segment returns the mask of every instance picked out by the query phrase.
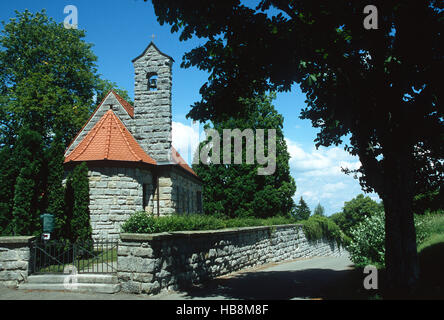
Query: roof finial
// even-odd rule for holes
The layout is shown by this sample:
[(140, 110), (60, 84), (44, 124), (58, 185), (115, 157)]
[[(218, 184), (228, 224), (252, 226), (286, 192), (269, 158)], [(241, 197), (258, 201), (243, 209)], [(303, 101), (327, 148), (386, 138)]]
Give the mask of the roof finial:
[(154, 38), (157, 36), (154, 34), (151, 35), (152, 38), (152, 42), (154, 42)]

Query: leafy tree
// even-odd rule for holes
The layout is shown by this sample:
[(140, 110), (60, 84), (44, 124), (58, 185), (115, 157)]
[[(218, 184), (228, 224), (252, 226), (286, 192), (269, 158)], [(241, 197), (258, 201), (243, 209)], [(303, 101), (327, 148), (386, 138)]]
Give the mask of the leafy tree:
[(303, 198), (301, 195), (298, 205), (295, 206), (293, 214), (297, 220), (306, 220), (310, 217), (311, 213), (311, 212), (307, 204)]
[(315, 208), (313, 212), (313, 215), (324, 216), (325, 216), (325, 210), (323, 206), (319, 203), (318, 204)]
[(422, 214), (435, 211), (442, 210), (444, 209), (444, 187), (441, 186), (433, 190), (426, 190), (422, 193), (417, 194), (414, 198), (413, 207), (413, 211), (417, 214)]
[(350, 232), (352, 240), (348, 248), (350, 255), (350, 257), (354, 264), (359, 267), (364, 267), (367, 265), (375, 265), (379, 267), (383, 267), (385, 262), (385, 248), (384, 246), (385, 242), (384, 213), (381, 211), (377, 211), (373, 215), (367, 216), (357, 224), (351, 228)]
[(98, 79), (96, 87), (96, 100), (95, 105), (97, 105), (104, 99), (106, 94), (110, 91), (113, 90), (125, 100), (132, 105), (134, 105), (134, 104), (126, 90), (119, 88), (117, 84), (108, 80)]
[[(95, 97), (102, 95), (104, 90), (114, 89), (128, 99), (127, 93), (117, 88), (116, 84), (100, 79), (96, 69), (97, 58), (91, 50), (92, 46), (84, 41), (85, 35), (84, 30), (68, 29), (47, 16), (44, 10), (34, 14), (26, 10), (22, 12), (16, 12), (16, 17), (4, 23), (0, 36), (0, 158), (1, 162), (0, 201), (0, 234), (12, 234), (14, 222), (15, 233), (29, 233), (37, 227), (33, 222), (37, 213), (49, 210), (56, 215), (56, 228), (65, 220), (61, 214), (63, 192), (60, 185), (63, 169), (60, 162), (63, 158), (64, 149), (84, 124), (95, 107)], [(39, 150), (26, 149), (31, 146), (20, 146), (20, 140), (30, 139), (31, 131), (34, 141), (40, 140)], [(32, 152), (32, 158), (22, 155)], [(24, 221), (27, 213), (29, 216), (29, 223)]]
[(33, 14), (27, 10), (22, 13), (16, 10), (16, 18), (11, 19), (8, 23), (3, 23), (4, 27), (0, 40), (0, 78), (4, 81), (0, 82), (0, 93), (3, 103), (2, 136), (11, 136), (26, 123), (33, 130), (40, 133), (45, 140), (50, 140), (53, 132), (63, 132), (65, 144), (70, 141), (87, 119), (93, 104), (94, 89), (97, 81), (96, 68), (97, 57), (93, 53), (91, 49), (92, 45), (84, 42), (85, 32), (77, 29), (65, 29), (61, 23), (57, 23), (47, 16), (44, 11)]
[[(307, 106), (302, 112), (301, 117), (312, 121), (313, 126), (320, 129), (316, 142), (317, 146), (339, 145), (345, 135), (349, 141), (345, 149), (358, 156), (362, 165), (357, 171), (364, 191), (376, 191), (383, 201), (386, 217), (386, 264), (389, 287), (388, 294), (401, 295), (411, 292), (417, 283), (419, 273), (412, 208), (413, 198), (420, 189), (442, 183), (444, 144), (443, 108), (438, 108), (442, 95), (440, 70), (442, 65), (441, 43), (442, 7), (439, 1), (376, 0), (372, 3), (378, 10), (378, 29), (367, 30), (363, 25), (363, 9), (369, 2), (344, 0), (327, 2), (262, 0), (254, 9), (233, 0), (212, 2), (196, 1), (192, 3), (169, 0), (152, 0), (159, 23), (169, 23), (173, 32), (181, 31), (180, 40), (186, 40), (194, 36), (208, 39), (205, 43), (185, 54), (182, 67), (194, 66), (210, 72), (210, 78), (201, 88), (202, 99), (194, 104), (188, 115), (194, 119), (210, 120), (249, 113), (238, 101), (238, 96), (246, 97), (269, 90), (286, 91), (297, 82), (307, 97)], [(427, 163), (426, 178), (420, 178), (423, 163)]]
[[(220, 122), (214, 122), (212, 129), (217, 131), (222, 140), (224, 129), (238, 129), (242, 131), (246, 129), (251, 129), (256, 137), (256, 129), (265, 129), (264, 138), (268, 137), (267, 129), (276, 129), (276, 168), (274, 173), (269, 175), (258, 175), (258, 167), (263, 165), (258, 164), (255, 157), (254, 164), (246, 164), (247, 146), (244, 138), (242, 151), (243, 157), (242, 164), (223, 164), (224, 155), (227, 151), (234, 160), (235, 149), (228, 150), (220, 149), (220, 160), (218, 165), (213, 161), (208, 164), (203, 163), (193, 164), (193, 169), (204, 182), (203, 187), (204, 210), (206, 214), (234, 217), (240, 217), (251, 216), (264, 218), (276, 215), (288, 215), (293, 205), (292, 197), (296, 189), (295, 183), (289, 172), (289, 155), (282, 131), (283, 117), (277, 113), (271, 103), (273, 96), (258, 97), (242, 101), (251, 110), (257, 109), (249, 115), (249, 119), (237, 119), (233, 118)], [(210, 137), (201, 144), (199, 151), (204, 146), (212, 142)], [(256, 155), (257, 142), (253, 153)], [(267, 145), (264, 153), (268, 152)]]
[(367, 217), (372, 215), (378, 212), (384, 211), (383, 205), (378, 203), (367, 196), (365, 198), (363, 194), (360, 194), (353, 199), (349, 201), (344, 203), (344, 206), (342, 212), (332, 215), (331, 218), (342, 230), (347, 236), (351, 237), (351, 229)]

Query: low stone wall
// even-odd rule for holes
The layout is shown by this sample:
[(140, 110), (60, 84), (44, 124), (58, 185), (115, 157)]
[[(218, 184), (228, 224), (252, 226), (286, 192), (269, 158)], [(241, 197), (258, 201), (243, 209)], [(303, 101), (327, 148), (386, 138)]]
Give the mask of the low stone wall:
[(123, 292), (154, 294), (166, 289), (175, 290), (232, 272), (268, 263), (290, 260), (298, 258), (320, 256), (338, 256), (348, 253), (334, 242), (322, 240), (312, 242), (307, 240), (301, 225), (285, 225), (281, 226), (240, 228), (212, 231), (201, 231), (179, 232), (152, 234), (121, 234), (121, 242), (118, 249), (118, 276)]
[(27, 281), (30, 256), (30, 243), (35, 237), (23, 236), (17, 237), (0, 237), (0, 285), (11, 287), (17, 287), (21, 283)]

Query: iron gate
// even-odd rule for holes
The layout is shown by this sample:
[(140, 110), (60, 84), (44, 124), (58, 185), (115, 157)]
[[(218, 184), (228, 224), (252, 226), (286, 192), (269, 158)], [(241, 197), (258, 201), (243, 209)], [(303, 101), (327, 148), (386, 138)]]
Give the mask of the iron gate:
[(117, 257), (118, 241), (89, 241), (72, 243), (65, 241), (53, 240), (49, 241), (37, 240), (31, 244), (31, 273), (36, 274), (59, 273), (70, 273), (74, 270), (78, 273), (113, 273), (117, 272)]

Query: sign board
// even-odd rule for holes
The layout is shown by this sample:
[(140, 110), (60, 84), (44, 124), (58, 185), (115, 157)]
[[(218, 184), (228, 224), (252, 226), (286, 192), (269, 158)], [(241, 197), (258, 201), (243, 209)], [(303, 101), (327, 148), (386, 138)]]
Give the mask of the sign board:
[(51, 214), (45, 213), (40, 216), (41, 222), (42, 222), (43, 230), (44, 233), (50, 233), (54, 231), (54, 216)]
[(45, 240), (50, 240), (50, 233), (43, 233), (42, 235), (42, 239)]

